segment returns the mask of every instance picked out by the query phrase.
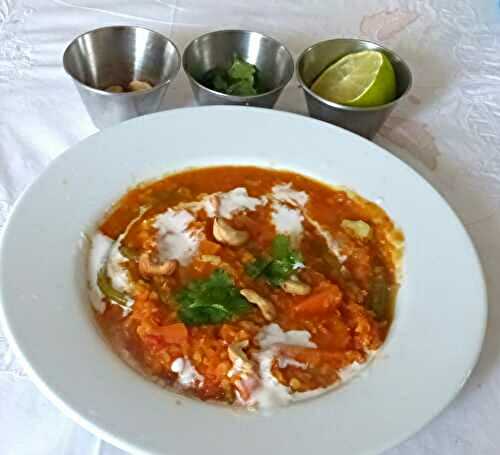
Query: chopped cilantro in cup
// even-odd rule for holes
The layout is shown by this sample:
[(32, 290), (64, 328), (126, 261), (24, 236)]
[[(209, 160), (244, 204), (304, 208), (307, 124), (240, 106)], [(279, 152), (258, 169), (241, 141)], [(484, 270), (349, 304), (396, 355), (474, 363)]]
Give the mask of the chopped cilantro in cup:
[(259, 81), (259, 72), (256, 66), (247, 62), (235, 54), (231, 65), (228, 69), (216, 68), (210, 70), (203, 75), (200, 82), (207, 87), (213, 90), (230, 95), (239, 96), (253, 96), (264, 92), (260, 86)]

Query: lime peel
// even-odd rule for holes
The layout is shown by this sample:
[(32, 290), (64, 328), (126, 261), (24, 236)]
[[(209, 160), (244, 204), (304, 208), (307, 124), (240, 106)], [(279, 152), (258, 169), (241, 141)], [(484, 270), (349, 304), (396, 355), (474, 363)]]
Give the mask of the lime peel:
[(396, 78), (393, 66), (388, 58), (383, 52), (369, 50), (349, 54), (339, 59), (324, 70), (312, 85), (311, 90), (324, 99), (340, 104), (357, 107), (372, 107), (382, 105), (393, 101), (396, 97)]

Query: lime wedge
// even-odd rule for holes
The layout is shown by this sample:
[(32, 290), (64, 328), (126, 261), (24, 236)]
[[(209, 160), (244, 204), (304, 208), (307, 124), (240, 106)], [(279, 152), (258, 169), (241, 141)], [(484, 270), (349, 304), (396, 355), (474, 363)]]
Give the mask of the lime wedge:
[(396, 78), (391, 62), (383, 53), (376, 51), (364, 51), (346, 55), (328, 67), (311, 86), (312, 91), (321, 97), (336, 103), (350, 106), (363, 107), (371, 107), (385, 104), (395, 99), (396, 95)]

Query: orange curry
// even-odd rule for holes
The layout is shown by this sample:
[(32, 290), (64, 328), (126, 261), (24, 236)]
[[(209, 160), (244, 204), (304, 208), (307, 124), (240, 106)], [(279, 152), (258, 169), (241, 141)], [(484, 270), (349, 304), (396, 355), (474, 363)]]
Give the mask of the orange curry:
[[(381, 207), (350, 192), (329, 186), (295, 173), (258, 168), (225, 166), (188, 170), (132, 189), (112, 209), (99, 226), (99, 235), (108, 241), (109, 248), (100, 259), (100, 268), (89, 282), (96, 285), (98, 300), (96, 316), (99, 325), (117, 352), (144, 374), (158, 382), (202, 399), (257, 407), (264, 388), (276, 387), (292, 396), (308, 391), (326, 388), (339, 382), (343, 370), (355, 362), (362, 363), (381, 346), (389, 329), (397, 283), (397, 269), (403, 237)], [(267, 366), (273, 377), (264, 379)]]

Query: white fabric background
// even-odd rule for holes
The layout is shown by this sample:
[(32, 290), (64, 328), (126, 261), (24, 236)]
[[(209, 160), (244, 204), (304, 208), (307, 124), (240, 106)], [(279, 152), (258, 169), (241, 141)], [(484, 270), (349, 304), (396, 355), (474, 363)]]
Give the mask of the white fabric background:
[[(439, 417), (407, 442), (389, 451), (389, 455), (445, 454), (492, 455), (500, 453), (500, 339), (499, 277), (500, 267), (500, 137), (500, 8), (495, 0), (138, 0), (0, 0), (0, 230), (13, 203), (20, 193), (58, 154), (95, 131), (73, 86), (61, 67), (63, 49), (76, 35), (96, 27), (115, 24), (140, 24), (167, 34), (183, 49), (189, 40), (209, 30), (231, 27), (254, 29), (271, 35), (283, 41), (295, 55), (313, 42), (331, 37), (360, 36), (383, 42), (406, 58), (414, 72), (415, 84), (412, 94), (391, 117), (375, 140), (415, 168), (443, 194), (461, 217), (479, 250), (488, 282), (490, 312), (487, 337), (479, 363), (460, 395)], [(63, 415), (36, 390), (14, 357), (0, 331), (0, 453), (6, 455), (43, 454), (124, 454), (80, 428)], [(187, 80), (181, 72), (171, 87), (165, 109), (193, 104)], [(296, 82), (291, 82), (278, 105), (279, 109), (305, 113), (305, 104)], [(435, 235), (446, 235), (437, 226)]]

